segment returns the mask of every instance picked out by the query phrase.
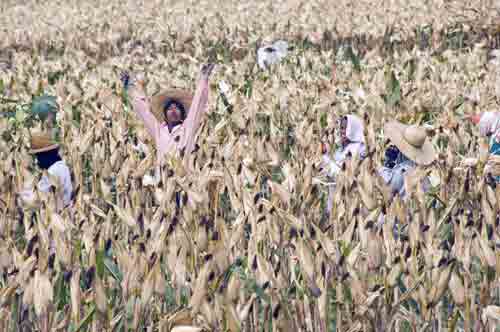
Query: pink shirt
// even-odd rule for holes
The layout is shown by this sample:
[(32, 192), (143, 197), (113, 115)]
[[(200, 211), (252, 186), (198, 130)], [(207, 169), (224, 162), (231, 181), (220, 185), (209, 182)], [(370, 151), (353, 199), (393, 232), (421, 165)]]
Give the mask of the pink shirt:
[(150, 104), (143, 90), (140, 86), (135, 86), (131, 88), (129, 93), (134, 111), (140, 117), (149, 133), (154, 139), (158, 153), (157, 160), (159, 166), (167, 154), (175, 154), (183, 148), (185, 148), (185, 155), (190, 154), (194, 150), (196, 139), (203, 115), (208, 109), (208, 79), (205, 77), (201, 77), (198, 82), (193, 100), (186, 119), (183, 123), (175, 127), (170, 132), (165, 122), (160, 123), (150, 111)]

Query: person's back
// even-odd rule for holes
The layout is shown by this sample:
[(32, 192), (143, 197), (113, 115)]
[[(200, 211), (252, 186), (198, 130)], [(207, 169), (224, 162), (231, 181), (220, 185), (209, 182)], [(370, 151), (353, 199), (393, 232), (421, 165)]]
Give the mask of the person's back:
[[(51, 192), (53, 187), (57, 189), (56, 193), (58, 192), (62, 193), (62, 204), (61, 208), (68, 206), (71, 202), (73, 188), (70, 170), (59, 154), (59, 145), (53, 141), (49, 133), (31, 133), (31, 148), (30, 152), (34, 155), (40, 168), (48, 173), (42, 176), (36, 187), (39, 192), (47, 194)], [(21, 198), (26, 202), (32, 202), (34, 198), (33, 188), (25, 187), (20, 194)]]
[[(59, 181), (63, 191), (63, 198), (64, 206), (70, 205), (73, 188), (71, 177), (70, 169), (63, 160), (61, 160), (56, 162), (47, 169), (48, 174), (57, 178)], [(38, 190), (42, 192), (48, 192), (50, 189), (50, 179), (44, 175), (38, 184)]]

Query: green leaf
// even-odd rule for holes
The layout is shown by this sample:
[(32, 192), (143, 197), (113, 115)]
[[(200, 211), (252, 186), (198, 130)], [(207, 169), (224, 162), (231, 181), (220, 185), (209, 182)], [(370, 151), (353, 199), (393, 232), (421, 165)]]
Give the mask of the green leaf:
[(0, 78), (0, 94), (3, 94), (5, 89), (5, 85), (2, 78), (1, 80)]
[(327, 115), (326, 113), (322, 113), (320, 117), (320, 124), (322, 128), (326, 128), (327, 126)]
[(126, 89), (123, 89), (121, 95), (122, 102), (124, 105), (124, 109), (125, 113), (128, 113), (128, 110), (130, 106), (128, 92)]
[(58, 278), (56, 283), (55, 292), (55, 298), (57, 302), (57, 306), (58, 310), (63, 310), (65, 305), (68, 303), (68, 300), (70, 296), (68, 288), (69, 284), (64, 283), (64, 278), (62, 273), (61, 273)]
[(76, 332), (83, 331), (84, 329), (91, 320), (94, 314), (96, 309), (95, 304), (87, 315), (77, 327), (74, 332)]
[(96, 269), (98, 276), (102, 279), (104, 276), (105, 267), (104, 263), (104, 259), (105, 255), (104, 250), (97, 250), (96, 255)]
[(408, 60), (405, 65), (406, 69), (407, 79), (409, 81), (413, 81), (413, 79), (414, 79), (417, 67), (417, 63), (415, 58), (411, 58), (413, 59)]
[(133, 319), (135, 302), (137, 297), (131, 296), (125, 306), (126, 312), (126, 317), (128, 321), (132, 321)]
[(112, 260), (108, 258), (104, 258), (103, 261), (103, 265), (106, 269), (112, 276), (115, 280), (121, 283), (123, 279), (123, 275), (117, 266)]
[(397, 79), (395, 74), (393, 70), (390, 70), (390, 73), (386, 73), (386, 102), (389, 106), (393, 106), (400, 102), (401, 100), (401, 88), (400, 83)]
[(65, 73), (65, 71), (61, 70), (60, 70), (53, 72), (49, 72), (48, 75), (48, 82), (50, 85), (54, 85)]
[(354, 52), (351, 45), (349, 45), (346, 49), (345, 54), (345, 58), (346, 60), (350, 60), (354, 68), (357, 72), (360, 72), (361, 70), (360, 59)]
[(72, 117), (73, 123), (77, 124), (79, 128), (80, 125), (81, 119), (81, 111), (79, 107), (73, 107), (72, 110)]
[(16, 112), (15, 117), (16, 122), (21, 124), (22, 123), (23, 123), (27, 116), (26, 116), (25, 112), (20, 109), (19, 108)]

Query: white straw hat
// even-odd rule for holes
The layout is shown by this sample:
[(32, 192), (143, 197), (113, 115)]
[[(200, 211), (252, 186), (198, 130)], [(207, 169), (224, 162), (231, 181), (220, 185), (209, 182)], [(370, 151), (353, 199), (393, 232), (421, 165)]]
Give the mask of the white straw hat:
[(416, 163), (416, 164), (426, 166), (432, 163), (436, 158), (436, 154), (433, 145), (427, 138), (428, 137), (426, 128), (414, 125), (406, 125), (396, 121), (391, 121), (384, 126), (384, 133), (399, 150), (408, 158)]

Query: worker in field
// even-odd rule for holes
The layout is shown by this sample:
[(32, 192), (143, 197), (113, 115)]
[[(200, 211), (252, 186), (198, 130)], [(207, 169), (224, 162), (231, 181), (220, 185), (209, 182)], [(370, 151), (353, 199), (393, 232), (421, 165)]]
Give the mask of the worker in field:
[[(391, 121), (384, 126), (384, 133), (389, 140), (389, 145), (385, 152), (384, 166), (377, 170), (379, 174), (390, 188), (393, 195), (398, 194), (401, 198), (406, 198), (405, 181), (405, 177), (413, 172), (418, 165), (423, 167), (431, 165), (436, 158), (436, 153), (432, 144), (428, 138), (427, 130), (423, 127), (412, 125), (406, 125), (396, 121)], [(422, 182), (424, 192), (430, 188), (429, 178), (425, 177)]]
[[(47, 132), (35, 131), (31, 133), (31, 148), (30, 152), (36, 159), (37, 165), (44, 173), (36, 186), (39, 193), (45, 194), (56, 193), (56, 198), (57, 210), (67, 207), (71, 202), (73, 188), (70, 170), (61, 157), (59, 151), (59, 144), (54, 141), (52, 133)], [(34, 189), (29, 184), (19, 194), (22, 202), (32, 204), (35, 202), (35, 194)]]
[(209, 79), (214, 67), (213, 63), (202, 66), (194, 95), (188, 91), (179, 89), (171, 89), (158, 94), (149, 99), (146, 95), (144, 89), (144, 84), (141, 80), (132, 81), (128, 73), (123, 73), (121, 79), (129, 97), (133, 110), (142, 121), (156, 145), (158, 166), (162, 163), (166, 155), (174, 155), (181, 151), (186, 155), (192, 153), (195, 147), (197, 133), (202, 123), (204, 114), (208, 109)]
[[(321, 167), (326, 171), (327, 175), (335, 182), (335, 176), (342, 170), (342, 165), (347, 159), (358, 155), (359, 160), (366, 158), (366, 148), (364, 136), (364, 129), (363, 122), (357, 115), (347, 115), (340, 118), (337, 123), (339, 130), (339, 147), (335, 152), (332, 159), (329, 154), (328, 147), (323, 146), (322, 151), (322, 162)], [(329, 192), (327, 204), (327, 210), (330, 214), (333, 204), (333, 196), (335, 189), (335, 184), (329, 186)]]
[(488, 140), (488, 149), (489, 155), (487, 163), (484, 170), (484, 174), (491, 174), (496, 182), (500, 183), (500, 113), (496, 112), (486, 112), (469, 117), (471, 121), (479, 127), (479, 132), (482, 137), (486, 137)]

